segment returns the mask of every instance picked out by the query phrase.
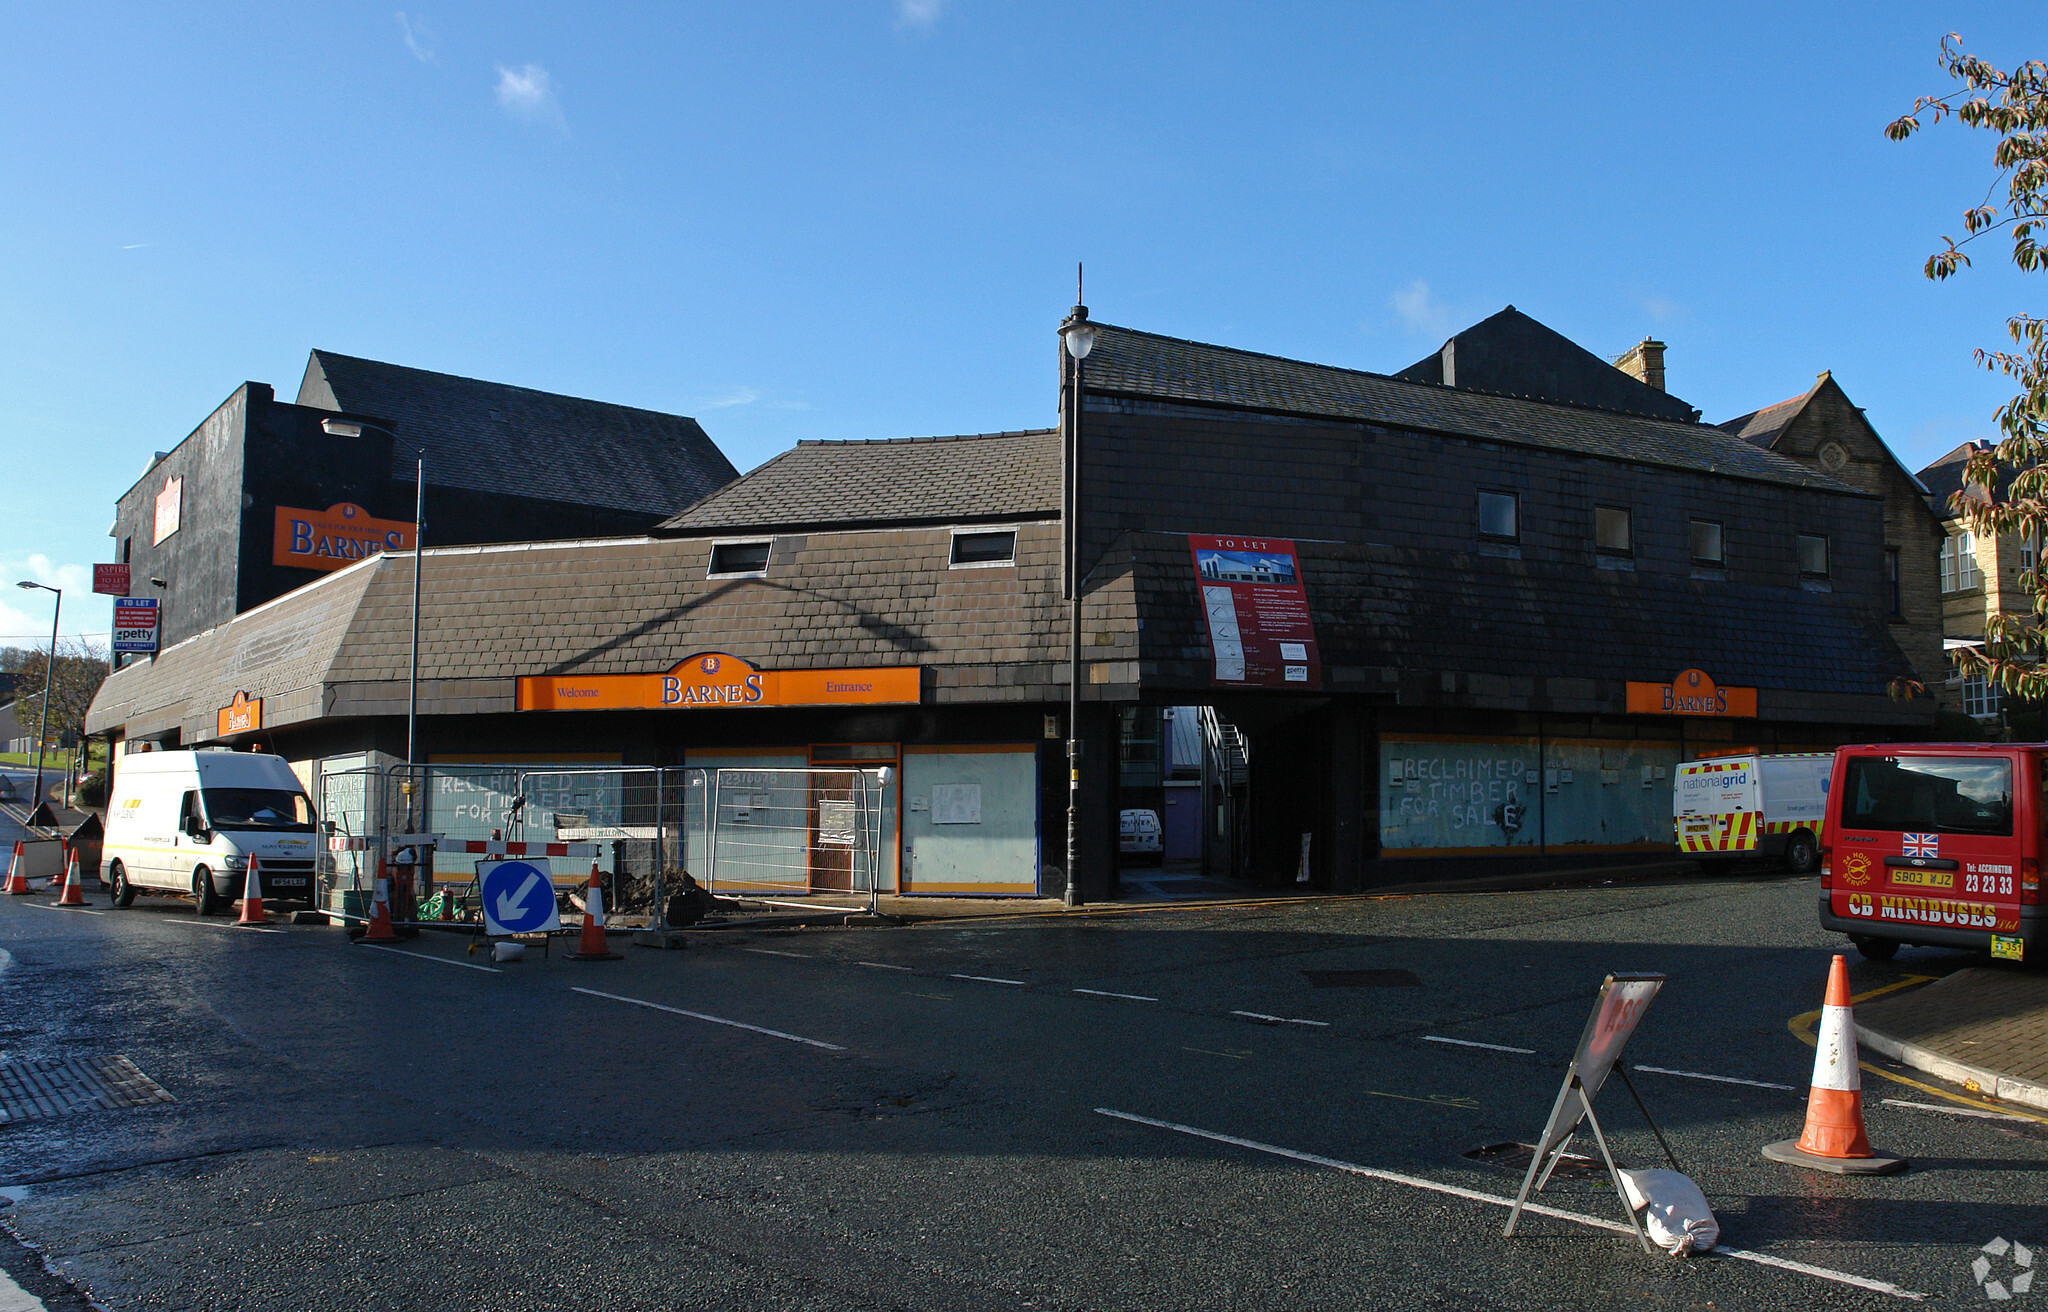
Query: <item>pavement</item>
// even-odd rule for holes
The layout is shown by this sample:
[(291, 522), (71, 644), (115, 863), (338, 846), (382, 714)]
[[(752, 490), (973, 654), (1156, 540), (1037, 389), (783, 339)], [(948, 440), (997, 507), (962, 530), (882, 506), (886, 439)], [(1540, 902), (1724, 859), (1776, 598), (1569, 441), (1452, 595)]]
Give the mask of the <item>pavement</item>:
[(2048, 974), (2015, 966), (1966, 966), (1923, 986), (1896, 992), (1856, 1008), (1858, 1045), (1992, 1099), (2048, 1110)]

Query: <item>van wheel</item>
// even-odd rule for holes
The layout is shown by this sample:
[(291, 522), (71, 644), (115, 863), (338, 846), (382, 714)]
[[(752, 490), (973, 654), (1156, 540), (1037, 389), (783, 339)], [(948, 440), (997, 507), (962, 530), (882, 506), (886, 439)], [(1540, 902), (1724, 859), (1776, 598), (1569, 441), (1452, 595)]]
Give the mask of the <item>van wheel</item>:
[(205, 866), (195, 868), (193, 879), (193, 897), (197, 914), (204, 916), (216, 914), (222, 908), (222, 901), (215, 888), (211, 873)]
[(1812, 832), (1803, 829), (1794, 832), (1787, 841), (1783, 856), (1784, 863), (1787, 869), (1796, 874), (1810, 874), (1817, 868), (1818, 860), (1817, 844)]
[(1868, 960), (1879, 962), (1887, 962), (1893, 959), (1901, 945), (1897, 940), (1852, 936), (1851, 941), (1861, 956)]
[(120, 908), (128, 908), (132, 905), (137, 895), (137, 890), (126, 874), (125, 865), (117, 859), (110, 866), (113, 905)]

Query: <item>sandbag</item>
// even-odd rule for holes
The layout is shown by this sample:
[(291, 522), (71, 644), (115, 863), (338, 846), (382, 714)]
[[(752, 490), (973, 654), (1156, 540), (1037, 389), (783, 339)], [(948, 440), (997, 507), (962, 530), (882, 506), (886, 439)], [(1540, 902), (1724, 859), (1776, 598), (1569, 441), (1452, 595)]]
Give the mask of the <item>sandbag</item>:
[(1676, 1256), (1713, 1249), (1719, 1238), (1718, 1223), (1698, 1186), (1682, 1173), (1671, 1170), (1623, 1170), (1619, 1171), (1630, 1210), (1638, 1213), (1650, 1240)]

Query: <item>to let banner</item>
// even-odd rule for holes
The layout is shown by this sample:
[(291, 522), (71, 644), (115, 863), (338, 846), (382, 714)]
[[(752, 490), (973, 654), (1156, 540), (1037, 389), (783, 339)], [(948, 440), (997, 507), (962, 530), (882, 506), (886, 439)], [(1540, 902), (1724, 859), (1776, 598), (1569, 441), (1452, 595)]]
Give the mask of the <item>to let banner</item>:
[(1190, 547), (1202, 597), (1214, 663), (1214, 682), (1219, 685), (1269, 687), (1309, 690), (1321, 688), (1320, 658), (1293, 540), (1189, 535)]
[(96, 563), (93, 567), (93, 593), (125, 597), (130, 593), (130, 566), (125, 563)]

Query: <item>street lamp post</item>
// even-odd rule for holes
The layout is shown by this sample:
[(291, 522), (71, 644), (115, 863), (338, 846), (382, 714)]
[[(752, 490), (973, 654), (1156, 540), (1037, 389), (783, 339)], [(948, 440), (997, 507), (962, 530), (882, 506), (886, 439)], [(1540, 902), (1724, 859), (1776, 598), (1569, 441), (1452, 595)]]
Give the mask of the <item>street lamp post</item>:
[[(423, 557), (424, 448), (416, 448), (416, 488), (413, 555), (414, 560), (408, 693), (406, 762), (410, 766), (416, 764), (418, 757), (417, 722), (421, 586)], [(397, 440), (397, 435), (391, 428), (363, 419), (335, 417), (322, 420), (322, 428), (329, 436), (360, 437), (364, 429), (374, 429)]]
[(1081, 603), (1080, 549), (1081, 465), (1081, 433), (1083, 402), (1083, 362), (1095, 344), (1096, 331), (1088, 321), (1088, 308), (1080, 302), (1081, 286), (1077, 271), (1077, 302), (1059, 331), (1072, 366), (1072, 381), (1069, 399), (1065, 460), (1067, 477), (1064, 589), (1070, 608), (1069, 701), (1067, 748), (1069, 771), (1069, 802), (1067, 814), (1067, 874), (1064, 902), (1069, 908), (1082, 905), (1079, 889), (1079, 817), (1082, 738), (1080, 732)]
[(37, 743), (35, 782), (31, 808), (41, 805), (43, 770), (54, 666), (57, 658), (58, 626), (61, 612), (61, 589), (42, 584), (31, 580), (22, 580), (17, 585), (24, 589), (38, 589), (52, 592), (56, 598), (54, 605), (50, 654), (46, 662), (44, 694)]

